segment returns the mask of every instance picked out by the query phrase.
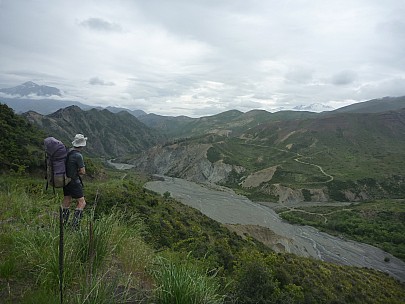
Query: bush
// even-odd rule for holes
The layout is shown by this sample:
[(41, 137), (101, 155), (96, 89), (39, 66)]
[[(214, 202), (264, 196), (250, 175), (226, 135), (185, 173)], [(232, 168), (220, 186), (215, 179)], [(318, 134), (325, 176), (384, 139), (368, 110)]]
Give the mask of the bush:
[(262, 304), (273, 303), (302, 303), (304, 299), (304, 295), (301, 287), (293, 284), (282, 286), (280, 282), (276, 278), (273, 265), (276, 261), (275, 255), (271, 254), (268, 255), (257, 252), (249, 252), (245, 251), (241, 255), (235, 270), (235, 275), (234, 296), (236, 299), (237, 303), (245, 304), (264, 303)]
[(213, 147), (210, 147), (207, 151), (207, 159), (212, 163), (214, 163), (220, 160), (221, 159), (221, 155), (219, 151)]

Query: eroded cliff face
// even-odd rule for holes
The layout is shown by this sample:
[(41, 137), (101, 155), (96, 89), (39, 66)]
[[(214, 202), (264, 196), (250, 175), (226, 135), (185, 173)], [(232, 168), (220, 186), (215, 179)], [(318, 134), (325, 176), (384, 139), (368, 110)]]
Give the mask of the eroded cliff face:
[(196, 182), (204, 182), (217, 183), (225, 181), (233, 170), (240, 173), (246, 170), (242, 167), (226, 164), (221, 161), (211, 163), (207, 158), (207, 151), (213, 145), (209, 144), (201, 144), (182, 146), (177, 143), (172, 145), (163, 147), (159, 146), (149, 150), (136, 159), (130, 162), (139, 170), (152, 174), (159, 174), (177, 177)]
[(273, 195), (278, 197), (278, 203), (294, 203), (307, 201), (318, 202), (325, 202), (329, 201), (329, 197), (326, 190), (321, 188), (319, 189), (304, 189), (309, 192), (310, 196), (310, 200), (304, 197), (303, 189), (292, 189), (288, 187), (278, 184), (272, 184), (269, 188), (269, 192)]

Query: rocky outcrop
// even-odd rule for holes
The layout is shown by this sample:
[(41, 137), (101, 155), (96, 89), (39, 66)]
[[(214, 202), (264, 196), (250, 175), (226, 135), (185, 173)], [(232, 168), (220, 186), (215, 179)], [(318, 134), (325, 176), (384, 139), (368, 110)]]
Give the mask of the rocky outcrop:
[(230, 165), (220, 161), (212, 163), (207, 159), (207, 151), (213, 145), (209, 144), (202, 144), (186, 145), (174, 144), (166, 147), (157, 146), (144, 153), (139, 157), (130, 161), (134, 165), (137, 170), (152, 174), (158, 174), (178, 177), (196, 182), (204, 182), (217, 183), (225, 181), (233, 170), (239, 173), (243, 172), (245, 168), (238, 166)]

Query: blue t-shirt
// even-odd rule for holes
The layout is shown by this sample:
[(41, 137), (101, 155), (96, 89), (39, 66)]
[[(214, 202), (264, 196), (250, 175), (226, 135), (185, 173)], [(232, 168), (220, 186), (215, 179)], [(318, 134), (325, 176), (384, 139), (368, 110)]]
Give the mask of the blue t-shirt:
[(84, 167), (85, 167), (82, 154), (79, 151), (72, 149), (69, 153), (66, 164), (66, 175), (71, 178), (74, 179), (78, 179), (79, 177), (78, 170)]

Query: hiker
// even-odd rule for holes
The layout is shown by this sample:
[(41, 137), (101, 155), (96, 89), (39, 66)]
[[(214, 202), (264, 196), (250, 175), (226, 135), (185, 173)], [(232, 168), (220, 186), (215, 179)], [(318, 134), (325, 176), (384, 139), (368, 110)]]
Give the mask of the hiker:
[(68, 221), (70, 213), (70, 206), (72, 202), (72, 198), (77, 200), (77, 204), (72, 221), (72, 227), (76, 230), (79, 226), (79, 224), (83, 214), (83, 210), (86, 204), (83, 192), (83, 185), (80, 176), (85, 174), (85, 167), (82, 154), (81, 153), (82, 148), (86, 146), (87, 137), (81, 134), (76, 134), (74, 139), (72, 143), (73, 147), (69, 152), (66, 162), (66, 174), (71, 180), (67, 185), (63, 187), (64, 198), (62, 204), (62, 212), (63, 222), (65, 225)]

